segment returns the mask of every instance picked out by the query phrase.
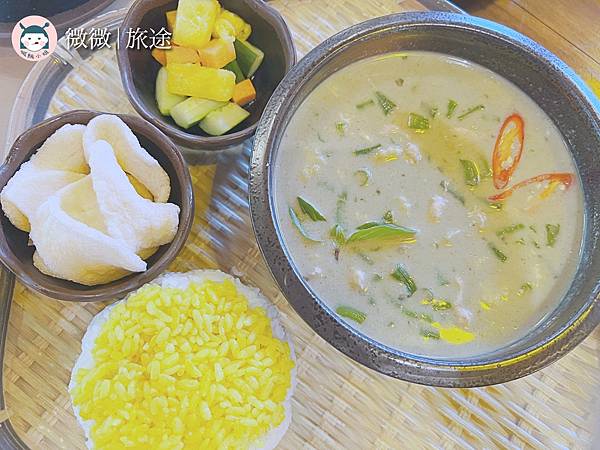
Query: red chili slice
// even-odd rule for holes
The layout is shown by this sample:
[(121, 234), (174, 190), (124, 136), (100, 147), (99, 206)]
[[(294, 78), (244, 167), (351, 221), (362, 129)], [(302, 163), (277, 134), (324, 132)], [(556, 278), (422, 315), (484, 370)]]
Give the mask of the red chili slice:
[[(489, 201), (493, 202), (502, 201), (509, 197), (518, 189), (533, 183), (539, 183), (548, 181), (550, 186), (553, 183), (559, 183), (563, 185), (567, 188), (572, 184), (574, 176), (570, 173), (549, 173), (547, 174), (542, 174), (520, 182), (514, 185), (510, 188), (498, 194), (488, 197)], [(541, 196), (546, 196), (543, 191)]]
[(506, 187), (521, 158), (523, 150), (524, 136), (524, 122), (522, 118), (519, 114), (511, 114), (504, 122), (500, 130), (493, 150), (492, 161), (493, 181), (496, 189), (502, 189)]

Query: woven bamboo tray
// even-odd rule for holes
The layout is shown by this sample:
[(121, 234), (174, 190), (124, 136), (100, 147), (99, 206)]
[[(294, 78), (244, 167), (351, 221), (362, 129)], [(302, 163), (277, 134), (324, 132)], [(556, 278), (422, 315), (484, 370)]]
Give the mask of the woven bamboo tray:
[[(384, 377), (353, 362), (324, 342), (297, 316), (275, 286), (261, 258), (251, 230), (247, 199), (248, 142), (231, 154), (220, 157), (217, 165), (199, 165), (207, 160), (203, 155), (187, 153), (196, 194), (196, 215), (190, 240), (170, 269), (184, 271), (196, 268), (219, 268), (242, 277), (248, 283), (258, 286), (279, 308), (286, 328), (294, 339), (298, 362), (298, 384), (293, 403), (293, 422), (280, 447), (284, 449), (501, 448), (593, 448), (593, 435), (600, 423), (600, 408), (596, 408), (600, 385), (600, 335), (598, 331), (567, 356), (541, 372), (508, 384), (476, 389), (442, 389), (419, 386)], [(3, 369), (3, 397), (0, 402), (0, 448), (71, 449), (84, 448), (84, 437), (72, 413), (67, 387), (71, 368), (80, 351), (80, 341), (90, 319), (107, 304), (77, 304), (55, 301), (36, 294), (17, 283), (11, 296), (13, 276), (0, 272), (0, 319), (0, 333), (8, 326)], [(9, 128), (9, 141), (33, 123), (60, 112), (81, 107), (116, 112), (133, 112), (122, 90), (114, 51), (103, 50), (84, 55), (62, 49), (56, 62), (36, 66), (22, 88)], [(448, 6), (436, 0), (275, 0), (270, 3), (281, 12), (291, 29), (299, 57), (328, 36), (352, 24), (389, 13)], [(94, 26), (117, 27), (125, 12), (119, 10), (95, 21)], [(66, 72), (57, 86), (55, 71)], [(33, 110), (20, 108), (22, 103), (37, 104)], [(45, 83), (46, 89), (39, 93), (39, 83)]]

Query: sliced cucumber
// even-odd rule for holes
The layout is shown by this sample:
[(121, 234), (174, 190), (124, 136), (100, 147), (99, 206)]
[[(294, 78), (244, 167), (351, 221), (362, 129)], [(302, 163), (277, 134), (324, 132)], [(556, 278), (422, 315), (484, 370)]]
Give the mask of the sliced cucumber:
[(215, 136), (220, 136), (233, 128), (247, 118), (250, 114), (250, 113), (235, 103), (230, 102), (226, 105), (218, 109), (211, 112), (200, 122), (200, 126), (207, 134)]
[(240, 67), (236, 60), (234, 60), (229, 63), (223, 67), (223, 68), (232, 72), (236, 75), (236, 81), (235, 79), (236, 84), (244, 80), (245, 78), (243, 72), (242, 72)]
[(263, 51), (246, 41), (238, 40), (236, 39), (234, 43), (236, 54), (236, 60), (245, 76), (248, 78), (252, 77), (261, 64), (264, 58), (264, 55)]
[(179, 126), (187, 129), (194, 125), (204, 118), (210, 112), (226, 105), (228, 103), (205, 99), (190, 97), (171, 108), (170, 115)]
[(160, 113), (164, 115), (169, 115), (172, 108), (176, 105), (184, 101), (187, 97), (170, 93), (167, 87), (167, 72), (165, 67), (161, 67), (158, 72), (156, 80), (155, 91), (155, 95)]

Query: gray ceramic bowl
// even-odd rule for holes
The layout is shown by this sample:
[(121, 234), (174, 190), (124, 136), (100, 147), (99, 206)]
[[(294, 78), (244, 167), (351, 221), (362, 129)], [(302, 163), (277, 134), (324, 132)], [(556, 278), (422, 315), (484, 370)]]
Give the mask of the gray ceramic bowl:
[[(576, 74), (555, 56), (523, 35), (498, 24), (469, 16), (443, 13), (411, 13), (389, 16), (365, 22), (341, 32), (319, 45), (291, 70), (275, 92), (266, 108), (256, 133), (251, 164), (250, 199), (254, 230), (266, 261), (285, 296), (299, 314), (318, 334), (339, 350), (358, 362), (390, 376), (417, 383), (448, 387), (470, 387), (504, 382), (527, 375), (560, 358), (586, 337), (600, 321), (598, 302), (600, 270), (600, 145), (600, 105)], [(277, 158), (279, 143), (287, 124), (300, 104), (317, 85), (335, 71), (365, 57), (399, 50), (429, 50), (456, 56), (481, 64), (511, 81), (531, 97), (550, 117), (564, 136), (578, 169), (585, 200), (585, 223), (579, 267), (567, 294), (555, 311), (526, 337), (481, 357), (443, 360), (411, 355), (376, 342), (340, 320), (326, 304), (313, 293), (291, 262), (276, 221), (272, 189), (273, 173), (278, 170)]]
[[(145, 272), (135, 273), (110, 283), (94, 286), (87, 286), (45, 275), (34, 266), (32, 259), (34, 247), (28, 245), (28, 234), (14, 227), (2, 211), (0, 222), (0, 259), (17, 277), (25, 285), (47, 296), (62, 300), (81, 302), (98, 301), (118, 298), (157, 277), (177, 255), (185, 243), (190, 231), (194, 215), (194, 202), (192, 184), (187, 166), (176, 146), (158, 129), (140, 118), (126, 115), (118, 115), (132, 130), (142, 145), (160, 164), (169, 175), (171, 182), (171, 193), (168, 201), (177, 204), (180, 208), (179, 227), (172, 242), (160, 247), (156, 253), (146, 260), (148, 267)], [(0, 191), (20, 167), (23, 162), (27, 161), (48, 137), (65, 124), (87, 124), (94, 116), (105, 113), (93, 111), (78, 110), (64, 113), (39, 123), (18, 137), (10, 150), (5, 163), (0, 169)]]
[[(177, 143), (191, 149), (212, 150), (223, 149), (240, 143), (253, 135), (265, 105), (280, 81), (295, 62), (295, 52), (290, 33), (280, 14), (261, 0), (220, 0), (220, 4), (246, 20), (252, 27), (252, 33), (248, 41), (261, 49), (265, 54), (265, 59), (253, 79), (257, 94), (256, 100), (244, 108), (250, 112), (250, 116), (228, 133), (222, 136), (209, 136), (202, 131), (198, 125), (186, 130), (180, 127), (169, 117), (161, 115), (157, 107), (155, 97), (155, 81), (160, 65), (151, 55), (149, 50), (126, 49), (127, 39), (126, 33), (121, 32), (117, 56), (124, 88), (132, 105), (140, 115), (160, 129)], [(121, 30), (140, 28), (144, 30), (158, 30), (162, 27), (166, 27), (165, 12), (177, 9), (177, 0), (137, 0), (131, 7), (121, 26)]]

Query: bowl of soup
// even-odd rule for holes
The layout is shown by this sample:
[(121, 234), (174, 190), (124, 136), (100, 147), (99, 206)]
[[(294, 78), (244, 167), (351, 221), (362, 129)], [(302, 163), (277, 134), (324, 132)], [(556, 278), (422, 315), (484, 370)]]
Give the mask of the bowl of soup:
[(250, 180), (250, 200), (255, 234), (266, 261), (281, 290), (300, 316), (322, 337), (350, 358), (382, 373), (408, 381), (437, 386), (468, 387), (504, 382), (532, 373), (564, 355), (588, 335), (600, 320), (597, 296), (599, 291), (600, 251), (596, 238), (600, 230), (600, 188), (597, 180), (600, 163), (600, 106), (581, 80), (553, 54), (517, 32), (483, 19), (445, 13), (413, 13), (389, 16), (365, 22), (337, 34), (314, 49), (285, 77), (267, 106), (254, 140)]

